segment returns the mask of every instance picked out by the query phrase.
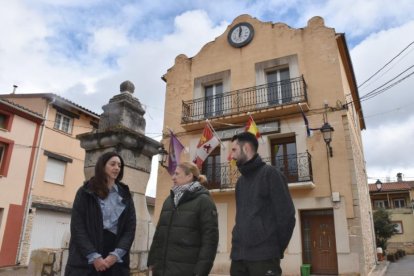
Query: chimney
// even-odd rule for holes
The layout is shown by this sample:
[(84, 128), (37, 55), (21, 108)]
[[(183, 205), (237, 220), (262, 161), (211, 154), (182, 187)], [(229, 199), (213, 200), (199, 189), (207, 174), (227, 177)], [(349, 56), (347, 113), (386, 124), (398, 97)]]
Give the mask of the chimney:
[(402, 173), (397, 173), (397, 182), (402, 182), (403, 181), (402, 178)]
[(16, 90), (18, 87), (17, 85), (13, 85), (13, 90), (12, 94), (15, 94)]

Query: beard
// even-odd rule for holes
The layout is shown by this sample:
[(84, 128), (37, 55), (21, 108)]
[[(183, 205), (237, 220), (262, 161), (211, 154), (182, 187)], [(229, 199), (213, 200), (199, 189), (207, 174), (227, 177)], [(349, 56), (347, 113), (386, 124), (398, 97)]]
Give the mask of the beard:
[(238, 167), (242, 165), (248, 161), (247, 159), (247, 155), (246, 154), (243, 150), (243, 148), (241, 148), (240, 156), (239, 157), (236, 161), (236, 163)]

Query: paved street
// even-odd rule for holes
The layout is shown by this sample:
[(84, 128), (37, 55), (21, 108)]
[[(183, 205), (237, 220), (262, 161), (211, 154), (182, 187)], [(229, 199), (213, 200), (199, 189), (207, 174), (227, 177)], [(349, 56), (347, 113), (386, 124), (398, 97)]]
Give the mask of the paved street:
[(414, 276), (414, 255), (407, 255), (402, 258), (397, 261), (398, 262), (389, 263), (388, 267), (386, 271), (385, 276)]
[(24, 276), (28, 275), (27, 271), (27, 267), (26, 266), (23, 266), (19, 267), (15, 267), (1, 268), (0, 271), (0, 276)]

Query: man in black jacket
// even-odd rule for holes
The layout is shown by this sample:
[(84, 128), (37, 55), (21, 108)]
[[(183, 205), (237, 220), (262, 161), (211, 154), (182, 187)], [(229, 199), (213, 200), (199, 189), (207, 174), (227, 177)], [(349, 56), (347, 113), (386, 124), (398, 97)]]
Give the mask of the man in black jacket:
[(240, 276), (281, 275), (280, 261), (289, 242), (295, 225), (295, 209), (288, 188), (287, 182), (285, 178), (276, 167), (265, 164), (257, 153), (258, 142), (255, 136), (247, 131), (233, 136), (232, 141), (231, 156), (236, 162), (241, 175), (236, 184), (236, 222), (232, 232), (231, 269), (231, 275)]

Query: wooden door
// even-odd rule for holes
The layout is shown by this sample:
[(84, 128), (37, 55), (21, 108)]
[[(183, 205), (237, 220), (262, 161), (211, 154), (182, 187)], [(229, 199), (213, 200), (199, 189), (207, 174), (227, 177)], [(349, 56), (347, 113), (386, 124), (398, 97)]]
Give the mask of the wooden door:
[(311, 264), (311, 273), (314, 274), (337, 275), (338, 273), (337, 255), (336, 248), (334, 223), (333, 212), (332, 208), (325, 210), (320, 210), (302, 211), (301, 214), (302, 239), (303, 257), (303, 264)]

